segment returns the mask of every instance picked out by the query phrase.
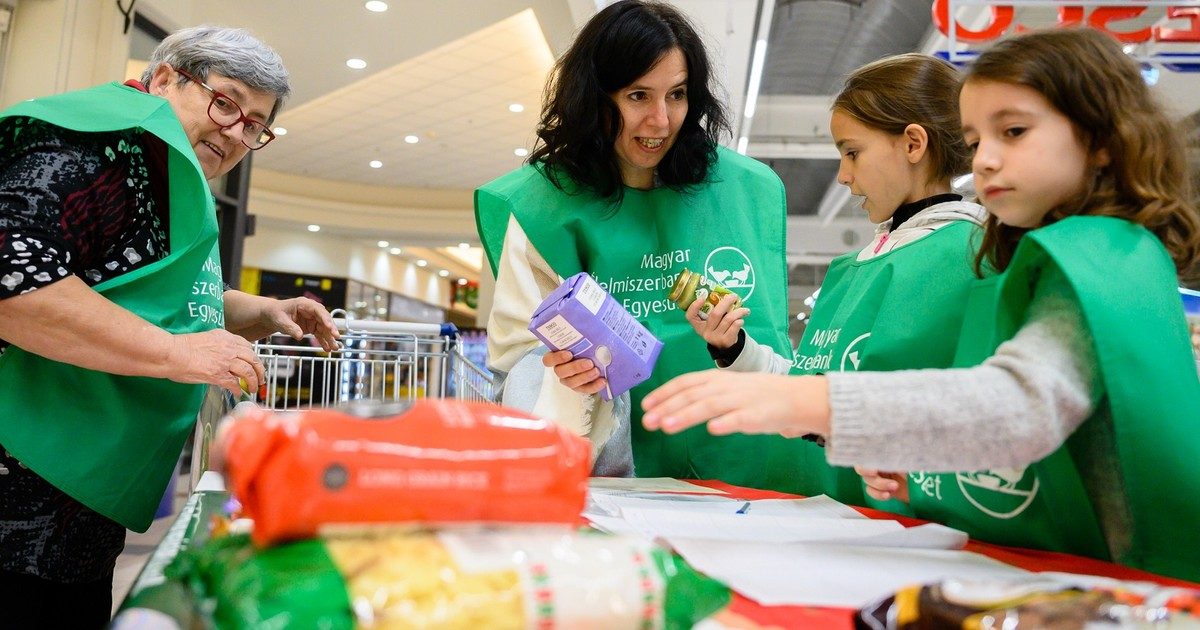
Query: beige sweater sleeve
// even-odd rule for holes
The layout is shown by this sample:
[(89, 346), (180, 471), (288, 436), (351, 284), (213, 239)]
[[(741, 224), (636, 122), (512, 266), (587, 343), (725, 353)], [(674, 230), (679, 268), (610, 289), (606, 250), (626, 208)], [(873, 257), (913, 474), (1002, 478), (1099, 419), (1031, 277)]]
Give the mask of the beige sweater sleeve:
[(531, 243), (515, 218), (510, 218), (498, 266), (494, 301), (487, 325), (489, 368), (507, 374), (499, 402), (555, 421), (579, 435), (589, 438), (593, 444), (593, 453), (598, 452), (616, 428), (612, 402), (602, 401), (598, 396), (580, 394), (561, 384), (552, 369), (542, 366), (540, 355), (545, 346), (527, 329), (534, 310), (562, 281)]

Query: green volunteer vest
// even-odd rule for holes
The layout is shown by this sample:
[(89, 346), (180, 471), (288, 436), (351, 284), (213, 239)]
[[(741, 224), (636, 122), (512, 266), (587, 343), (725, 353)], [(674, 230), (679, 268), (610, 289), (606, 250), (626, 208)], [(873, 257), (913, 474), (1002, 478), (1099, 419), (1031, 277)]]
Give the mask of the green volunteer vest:
[(476, 190), (476, 214), (482, 242), (495, 270), (509, 217), (514, 216), (537, 249), (562, 278), (585, 270), (665, 344), (652, 377), (632, 391), (633, 415), (632, 437), (636, 471), (639, 476), (718, 479), (743, 486), (789, 490), (796, 487), (792, 462), (804, 442), (775, 436), (711, 436), (703, 425), (676, 435), (645, 431), (640, 423), (642, 397), (675, 376), (713, 367), (702, 338), (694, 332), (682, 313), (666, 296), (676, 276), (684, 267), (702, 273), (741, 295), (752, 312), (746, 320), (746, 331), (779, 353), (791, 356), (787, 332), (787, 286), (785, 252), (785, 197), (781, 182), (766, 165), (722, 148), (707, 182), (684, 194), (665, 188), (646, 191), (627, 188), (620, 206), (587, 193), (568, 194), (555, 187), (537, 167), (525, 166)]
[[(820, 374), (832, 371), (890, 371), (903, 369), (944, 368), (952, 365), (968, 293), (976, 279), (973, 270), (975, 224), (956, 220), (913, 243), (860, 262), (855, 251), (832, 261), (794, 361), (792, 374)], [(865, 495), (861, 478), (851, 468), (829, 466), (823, 448), (807, 442), (801, 463), (801, 476), (806, 482), (801, 494), (813, 495), (824, 493), (842, 502), (902, 512), (907, 509), (901, 501), (874, 501)]]
[[(1179, 299), (1175, 269), (1160, 241), (1144, 228), (1119, 218), (1071, 217), (1025, 235), (1007, 272), (983, 281), (973, 290), (955, 366), (977, 366), (1024, 324), (1042, 270), (1056, 266), (1066, 278), (1093, 339), (1104, 396), (1097, 411), (1057, 451), (1024, 470), (998, 470), (951, 474), (920, 473), (926, 492), (910, 485), (912, 506), (918, 516), (946, 523), (984, 541), (1080, 554), (1193, 581), (1200, 579), (1200, 545), (1195, 534), (1200, 528), (1200, 484), (1194, 468), (1200, 448), (1200, 386)], [(1085, 489), (1079, 466), (1083, 441), (1095, 435), (1110, 412), (1116, 447), (1115, 466), (1124, 486), (1123, 500), (1132, 519), (1128, 550), (1111, 559), (1094, 503)], [(1115, 272), (1117, 264), (1136, 273)]]
[[(112, 375), (54, 362), (12, 346), (0, 356), (0, 444), (30, 469), (84, 505), (135, 531), (147, 530), (198, 411), (205, 387), (149, 378)], [(163, 259), (93, 287), (116, 304), (173, 333), (199, 332), (223, 326), (222, 283), (217, 247), (217, 229), (213, 199), (186, 135), (167, 100), (114, 83), (71, 93), (23, 102), (0, 114), (0, 118), (28, 117), (80, 132), (112, 132), (137, 128), (161, 138), (168, 148), (171, 253)]]

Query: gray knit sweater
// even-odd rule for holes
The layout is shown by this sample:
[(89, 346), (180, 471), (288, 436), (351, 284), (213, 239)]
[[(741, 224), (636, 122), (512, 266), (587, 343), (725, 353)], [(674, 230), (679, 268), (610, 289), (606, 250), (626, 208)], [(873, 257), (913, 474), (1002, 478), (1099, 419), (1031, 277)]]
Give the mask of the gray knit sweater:
[(858, 465), (890, 471), (956, 471), (1029, 466), (1057, 449), (1094, 411), (1102, 390), (1096, 375), (1096, 356), (1076, 302), (1062, 296), (1070, 294), (1067, 282), (1057, 270), (1049, 267), (1042, 276), (1026, 324), (981, 365), (972, 368), (912, 370), (888, 372), (836, 372), (827, 374), (832, 412), (831, 431), (826, 444), (829, 463), (837, 465)]

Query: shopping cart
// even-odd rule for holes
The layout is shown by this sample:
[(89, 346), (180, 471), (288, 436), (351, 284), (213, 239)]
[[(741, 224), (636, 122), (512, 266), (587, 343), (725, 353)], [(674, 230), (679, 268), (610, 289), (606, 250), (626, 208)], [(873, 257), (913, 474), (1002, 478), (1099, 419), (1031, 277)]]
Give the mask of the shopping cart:
[(480, 401), (492, 401), (492, 380), (488, 373), (465, 357), (459, 344), (458, 331), (453, 325), (368, 321), (335, 318), (335, 323), (342, 332), (341, 349), (327, 353), (309, 337), (299, 341), (279, 335), (255, 345), (255, 350), (265, 369), (266, 385), (258, 404), (273, 409), (320, 407), (356, 401), (411, 401), (420, 398), (455, 398)]
[[(489, 372), (473, 363), (464, 355), (457, 329), (454, 325), (353, 320), (343, 311), (335, 310), (334, 323), (342, 334), (339, 349), (328, 353), (310, 336), (298, 341), (284, 335), (275, 335), (254, 345), (256, 354), (264, 366), (266, 386), (250, 397), (261, 406), (275, 410), (323, 407), (359, 401), (402, 402), (425, 398), (453, 398), (477, 401), (493, 401), (493, 381)], [(213, 387), (198, 418), (190, 469), (193, 488), (203, 470), (208, 470), (208, 451), (217, 423), (232, 406), (232, 398)]]

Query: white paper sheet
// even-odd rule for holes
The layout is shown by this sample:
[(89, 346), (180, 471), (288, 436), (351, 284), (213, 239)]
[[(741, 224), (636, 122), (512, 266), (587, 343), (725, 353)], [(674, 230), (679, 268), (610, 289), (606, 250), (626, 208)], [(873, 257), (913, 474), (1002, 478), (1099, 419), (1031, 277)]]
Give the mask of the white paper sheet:
[(726, 496), (714, 495), (687, 495), (660, 493), (630, 493), (599, 490), (589, 490), (587, 501), (583, 514), (586, 518), (595, 515), (619, 517), (624, 507), (667, 509), (683, 511), (734, 511), (744, 503)]
[(871, 537), (902, 530), (903, 526), (895, 521), (864, 519), (851, 519), (790, 516), (750, 512), (743, 514), (734, 513), (735, 504), (726, 506), (726, 513), (657, 509), (623, 508), (620, 514), (634, 529), (647, 538), (663, 538), (680, 537), (713, 540), (735, 541), (788, 542), (834, 540)]
[(744, 595), (764, 605), (798, 605), (858, 608), (908, 585), (932, 582), (948, 578), (983, 580), (1011, 579), (1027, 575), (1025, 571), (970, 552), (926, 549), (900, 549), (832, 544), (737, 542), (672, 538), (667, 541), (696, 569), (722, 581)]
[[(652, 539), (660, 537), (679, 536), (703, 539), (788, 542), (819, 541), (874, 546), (943, 549), (958, 549), (964, 547), (969, 537), (961, 531), (933, 523), (905, 529), (890, 521), (880, 521), (891, 525), (876, 525), (838, 522), (838, 518), (865, 522), (868, 518), (852, 508), (823, 495), (805, 499), (740, 501), (713, 495), (632, 494), (592, 491), (584, 514), (597, 528), (613, 533), (629, 534)], [(723, 518), (736, 513), (737, 519)], [(648, 509), (666, 512), (647, 513)]]
[(872, 536), (828, 540), (823, 542), (830, 543), (863, 546), (926, 549), (962, 549), (970, 539), (965, 532), (935, 523), (929, 523)]
[(610, 490), (628, 492), (674, 492), (712, 494), (727, 494), (726, 492), (701, 486), (682, 480), (670, 478), (626, 478), (604, 477), (591, 477), (589, 481), (589, 489)]

